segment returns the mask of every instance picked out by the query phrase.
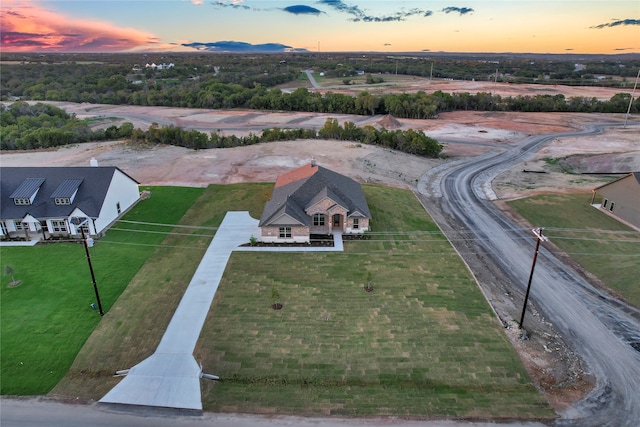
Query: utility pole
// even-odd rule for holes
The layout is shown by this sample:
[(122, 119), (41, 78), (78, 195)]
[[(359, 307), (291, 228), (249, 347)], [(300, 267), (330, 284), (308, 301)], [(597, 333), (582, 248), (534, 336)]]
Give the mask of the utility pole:
[(626, 128), (626, 126), (630, 112), (638, 82), (638, 79), (640, 79), (640, 70), (639, 68), (638, 72), (634, 85), (633, 91), (632, 92), (631, 97), (627, 111), (623, 128)]
[(92, 281), (93, 286), (95, 294), (100, 315), (103, 316), (104, 314), (94, 273), (90, 256), (89, 247), (83, 228), (84, 224), (88, 222), (88, 218), (84, 219), (84, 221), (80, 221), (80, 218), (72, 218), (72, 223), (80, 228), (81, 233), (84, 247), (88, 264), (90, 270)]
[(519, 324), (519, 329), (522, 329), (525, 314), (533, 276), (538, 254), (541, 241), (548, 241), (547, 237), (542, 234), (542, 228), (537, 228), (532, 230), (532, 231), (537, 238), (536, 246), (529, 278), (526, 292), (523, 307), (521, 316)]

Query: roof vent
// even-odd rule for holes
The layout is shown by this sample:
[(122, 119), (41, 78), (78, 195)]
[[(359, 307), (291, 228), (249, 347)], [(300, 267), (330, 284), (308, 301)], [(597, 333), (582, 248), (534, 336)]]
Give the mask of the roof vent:
[(93, 167), (98, 167), (98, 162), (96, 158), (91, 158), (90, 162), (90, 166)]

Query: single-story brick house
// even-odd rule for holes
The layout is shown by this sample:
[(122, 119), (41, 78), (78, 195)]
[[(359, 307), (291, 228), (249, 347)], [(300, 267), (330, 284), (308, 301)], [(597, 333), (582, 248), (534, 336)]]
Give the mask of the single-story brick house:
[(86, 235), (100, 235), (118, 218), (139, 200), (140, 195), (137, 181), (116, 167), (93, 167), (0, 167), (0, 238), (17, 237), (33, 239), (38, 236), (42, 239), (58, 236), (78, 237), (82, 232), (74, 223), (88, 219), (83, 226)]
[(640, 228), (640, 172), (632, 172), (625, 176), (616, 180), (593, 189), (592, 204), (598, 194), (603, 198), (599, 208), (606, 211), (611, 215), (620, 219), (636, 227)]
[(320, 166), (313, 162), (293, 170), (278, 177), (271, 198), (266, 204), (259, 223), (261, 234), (259, 240), (263, 242), (284, 242), (288, 243), (309, 242), (311, 234), (331, 234), (335, 232), (350, 234), (361, 234), (368, 230), (371, 216), (363, 191), (359, 183), (352, 179)]

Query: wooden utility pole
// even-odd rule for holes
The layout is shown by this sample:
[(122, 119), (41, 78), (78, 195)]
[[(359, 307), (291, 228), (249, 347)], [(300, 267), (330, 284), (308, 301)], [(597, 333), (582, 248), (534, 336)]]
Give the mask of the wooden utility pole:
[(81, 233), (86, 256), (88, 263), (92, 280), (92, 282), (95, 294), (100, 315), (103, 316), (104, 314), (95, 277), (90, 255), (88, 242), (83, 227), (89, 220), (88, 218), (82, 220), (82, 218), (75, 218), (75, 217), (71, 219), (71, 223), (80, 228)]
[(525, 314), (532, 281), (534, 271), (541, 241), (548, 241), (547, 237), (542, 235), (542, 228), (538, 228), (531, 230), (537, 238), (536, 246), (529, 278), (522, 311), (520, 320), (519, 325), (519, 329), (522, 329)]

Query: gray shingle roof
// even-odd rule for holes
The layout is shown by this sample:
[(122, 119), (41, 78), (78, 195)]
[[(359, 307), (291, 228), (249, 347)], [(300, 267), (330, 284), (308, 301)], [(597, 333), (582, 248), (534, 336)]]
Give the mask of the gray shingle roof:
[(306, 214), (305, 209), (327, 196), (335, 202), (346, 208), (349, 215), (355, 212), (360, 212), (365, 219), (371, 217), (365, 196), (359, 183), (352, 179), (322, 167), (318, 166), (316, 171), (313, 175), (274, 189), (271, 199), (266, 204), (262, 214), (259, 226), (268, 225), (283, 212), (305, 225), (312, 225), (312, 217)]
[[(72, 213), (75, 208), (79, 208), (87, 215), (93, 218), (99, 217), (104, 200), (117, 167), (0, 167), (0, 219), (19, 219), (29, 214), (39, 219), (66, 217)], [(12, 199), (21, 187), (25, 181), (35, 176), (43, 177), (37, 194), (31, 205), (16, 205)], [(74, 202), (69, 205), (56, 205), (52, 195), (57, 193), (66, 195), (79, 182)]]

